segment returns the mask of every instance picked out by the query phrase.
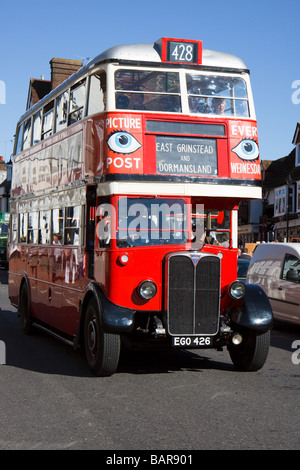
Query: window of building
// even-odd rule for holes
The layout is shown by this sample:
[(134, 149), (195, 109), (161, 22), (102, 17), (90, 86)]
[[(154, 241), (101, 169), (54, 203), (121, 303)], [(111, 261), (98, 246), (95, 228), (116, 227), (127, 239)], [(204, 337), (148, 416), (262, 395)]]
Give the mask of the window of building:
[(286, 187), (276, 188), (275, 193), (274, 212), (274, 216), (280, 216), (285, 214), (286, 212)]
[(296, 201), (297, 207), (297, 212), (300, 212), (300, 183), (297, 183), (297, 197)]
[(297, 144), (295, 148), (295, 166), (300, 166), (300, 144)]

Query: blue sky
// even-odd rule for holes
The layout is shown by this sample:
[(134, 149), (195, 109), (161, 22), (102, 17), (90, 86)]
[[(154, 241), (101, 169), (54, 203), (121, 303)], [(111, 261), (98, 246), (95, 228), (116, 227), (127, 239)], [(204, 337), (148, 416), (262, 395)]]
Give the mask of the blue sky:
[[(300, 5), (299, 0), (255, 0), (249, 1), (225, 0), (154, 0), (150, 2), (138, 0), (116, 0), (112, 1), (92, 0), (65, 0), (46, 2), (33, 0), (17, 1), (1, 4), (0, 17), (1, 24), (0, 69), (0, 154), (9, 160), (12, 150), (12, 142), (17, 121), (25, 110), (30, 78), (40, 78), (43, 74), (46, 79), (50, 79), (50, 60), (54, 57), (78, 59), (92, 58), (104, 50), (117, 44), (154, 42), (162, 36), (202, 40), (205, 48), (231, 53), (240, 56), (250, 70), (257, 116), (261, 159), (273, 160), (285, 156), (293, 149), (292, 138), (300, 117), (300, 74), (299, 21)], [(5, 85), (5, 95), (3, 98), (3, 85)]]

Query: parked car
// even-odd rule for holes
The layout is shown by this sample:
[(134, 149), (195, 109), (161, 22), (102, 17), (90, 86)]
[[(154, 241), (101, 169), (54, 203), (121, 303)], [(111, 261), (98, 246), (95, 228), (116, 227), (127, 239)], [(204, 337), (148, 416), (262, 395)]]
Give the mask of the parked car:
[(257, 246), (248, 269), (247, 282), (260, 285), (269, 298), (275, 320), (285, 321), (289, 323), (300, 325), (300, 243), (270, 243)]
[(238, 258), (237, 277), (237, 279), (242, 281), (246, 281), (246, 279), (248, 268), (250, 263), (250, 259), (246, 259)]

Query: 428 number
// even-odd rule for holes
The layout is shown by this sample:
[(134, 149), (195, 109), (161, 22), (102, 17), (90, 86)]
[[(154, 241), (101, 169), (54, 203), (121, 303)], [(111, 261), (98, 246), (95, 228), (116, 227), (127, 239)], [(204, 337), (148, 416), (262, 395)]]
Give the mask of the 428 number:
[(192, 45), (188, 45), (180, 44), (181, 45), (176, 45), (172, 51), (171, 55), (176, 62), (193, 62), (194, 56), (194, 50)]

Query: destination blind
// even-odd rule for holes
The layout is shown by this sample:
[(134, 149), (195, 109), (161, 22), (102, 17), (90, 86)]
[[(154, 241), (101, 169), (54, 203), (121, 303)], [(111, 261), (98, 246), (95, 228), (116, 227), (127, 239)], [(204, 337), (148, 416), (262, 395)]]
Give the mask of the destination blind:
[(156, 136), (156, 156), (157, 172), (161, 174), (203, 175), (214, 176), (218, 175), (217, 160), (216, 139), (187, 138), (179, 137)]

